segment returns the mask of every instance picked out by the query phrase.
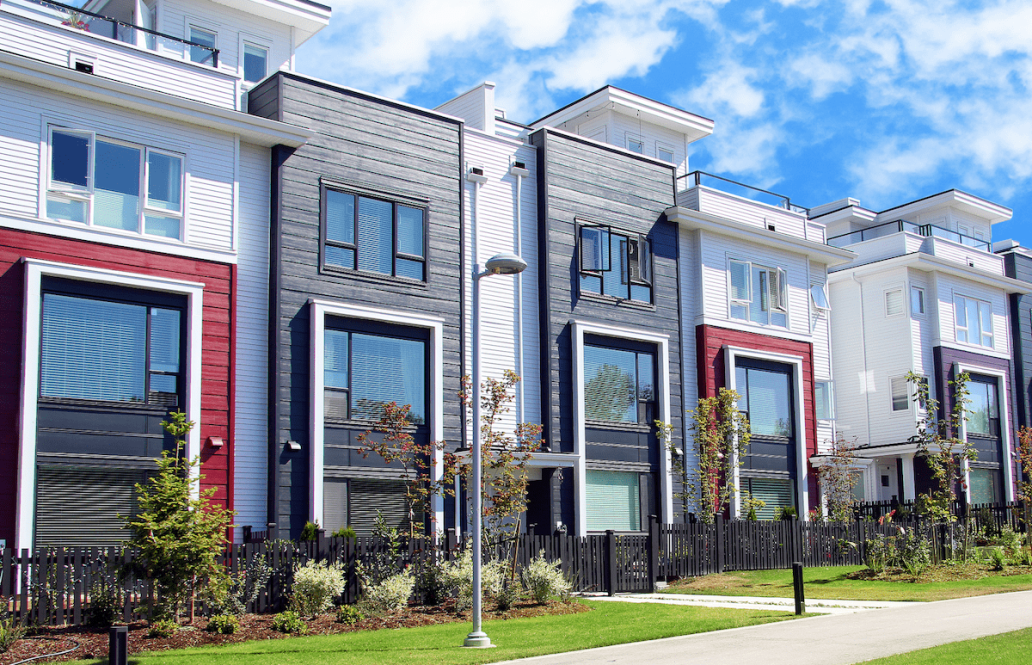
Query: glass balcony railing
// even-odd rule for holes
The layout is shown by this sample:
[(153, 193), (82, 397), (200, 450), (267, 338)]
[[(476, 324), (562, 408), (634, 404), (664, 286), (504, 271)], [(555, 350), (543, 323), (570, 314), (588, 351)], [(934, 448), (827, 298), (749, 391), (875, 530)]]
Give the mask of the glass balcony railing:
[(705, 185), (714, 189), (776, 207), (809, 216), (809, 209), (792, 204), (788, 197), (712, 174), (700, 171), (695, 171), (678, 177), (678, 191), (695, 186)]
[(829, 238), (827, 244), (838, 247), (844, 247), (861, 242), (901, 232), (908, 232), (927, 237), (938, 237), (991, 253), (991, 244), (986, 241), (930, 224), (920, 225), (904, 220), (897, 220), (865, 229)]
[(218, 49), (161, 33), (52, 0), (4, 0), (4, 6), (20, 8), (22, 13), (31, 12), (34, 18), (52, 22), (87, 33), (142, 47), (152, 51), (158, 51), (217, 68), (219, 55)]

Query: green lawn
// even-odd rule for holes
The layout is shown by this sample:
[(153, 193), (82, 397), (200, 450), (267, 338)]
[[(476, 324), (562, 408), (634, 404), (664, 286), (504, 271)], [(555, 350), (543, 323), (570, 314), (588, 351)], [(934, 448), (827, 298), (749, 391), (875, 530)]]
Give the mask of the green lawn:
[(1032, 651), (1032, 628), (971, 640), (958, 642), (875, 660), (869, 661), (864, 665), (938, 665), (945, 663), (952, 665), (1028, 665)]
[[(1032, 575), (988, 576), (977, 579), (961, 579), (945, 581), (911, 582), (872, 580), (851, 580), (845, 578), (845, 574), (863, 569), (862, 565), (804, 569), (804, 594), (809, 599), (870, 600), (899, 601), (931, 601), (1032, 589)], [(792, 570), (770, 570), (726, 573), (684, 580), (672, 584), (665, 589), (665, 593), (775, 597), (793, 597)]]
[[(665, 605), (585, 601), (594, 611), (577, 614), (485, 622), (485, 630), (497, 648), (482, 650), (463, 649), (460, 645), (471, 627), (468, 623), (445, 624), (418, 628), (358, 632), (331, 636), (301, 637), (130, 656), (130, 662), (142, 665), (160, 664), (177, 665), (224, 664), (273, 665), (339, 663), (345, 662), (349, 665), (379, 665), (385, 663), (443, 665), (483, 663), (753, 625), (794, 618), (790, 613)], [(99, 665), (107, 661), (90, 661)]]

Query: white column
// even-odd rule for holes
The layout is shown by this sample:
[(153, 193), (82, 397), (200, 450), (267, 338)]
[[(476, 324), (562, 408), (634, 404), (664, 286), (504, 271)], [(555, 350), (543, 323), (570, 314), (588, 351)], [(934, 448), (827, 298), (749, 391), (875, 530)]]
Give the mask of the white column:
[(916, 498), (916, 493), (914, 467), (914, 453), (905, 453), (901, 455), (903, 486), (900, 490), (904, 501), (914, 501)]

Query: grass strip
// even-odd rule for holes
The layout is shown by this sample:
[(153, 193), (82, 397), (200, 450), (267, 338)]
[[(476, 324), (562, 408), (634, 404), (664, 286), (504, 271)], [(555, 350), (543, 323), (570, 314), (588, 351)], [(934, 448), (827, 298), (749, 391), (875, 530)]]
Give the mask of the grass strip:
[(592, 611), (577, 614), (484, 622), (485, 630), (497, 648), (482, 650), (462, 649), (461, 644), (471, 628), (469, 623), (448, 624), (395, 630), (368, 631), (329, 636), (304, 637), (131, 655), (130, 662), (140, 665), (239, 665), (242, 661), (252, 665), (315, 665), (346, 662), (350, 665), (379, 665), (385, 663), (412, 665), (459, 665), (484, 663), (761, 624), (795, 618), (791, 613), (760, 610), (741, 610), (653, 604), (579, 601), (591, 606)]
[(869, 661), (863, 665), (940, 665), (944, 663), (951, 665), (1028, 665), (1032, 651), (1032, 628), (1027, 628), (1022, 630), (948, 644)]

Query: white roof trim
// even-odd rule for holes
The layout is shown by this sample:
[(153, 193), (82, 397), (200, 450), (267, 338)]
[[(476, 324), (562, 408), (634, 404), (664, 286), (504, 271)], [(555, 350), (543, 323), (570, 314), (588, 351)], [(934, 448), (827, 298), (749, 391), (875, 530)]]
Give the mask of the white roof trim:
[(1006, 207), (975, 196), (959, 190), (950, 190), (938, 194), (879, 212), (878, 217), (879, 221), (890, 221), (908, 216), (926, 210), (946, 206), (956, 208), (974, 215), (993, 224), (1009, 220), (1013, 215), (1013, 211)]
[(900, 267), (909, 267), (929, 272), (933, 271), (958, 277), (990, 287), (1004, 290), (1007, 294), (1025, 294), (1032, 293), (1032, 283), (1025, 282), (964, 265), (920, 252), (915, 252), (855, 266), (840, 267), (836, 270), (830, 271), (828, 276), (829, 282), (842, 281), (850, 274), (862, 275)]

